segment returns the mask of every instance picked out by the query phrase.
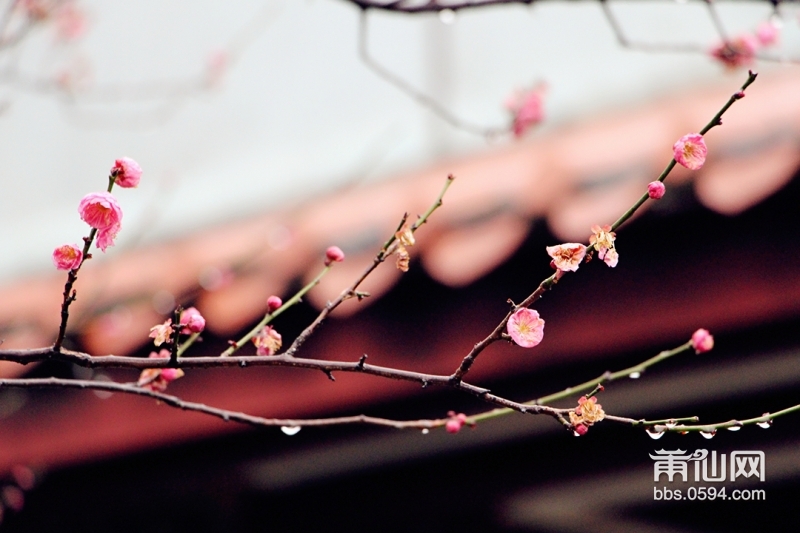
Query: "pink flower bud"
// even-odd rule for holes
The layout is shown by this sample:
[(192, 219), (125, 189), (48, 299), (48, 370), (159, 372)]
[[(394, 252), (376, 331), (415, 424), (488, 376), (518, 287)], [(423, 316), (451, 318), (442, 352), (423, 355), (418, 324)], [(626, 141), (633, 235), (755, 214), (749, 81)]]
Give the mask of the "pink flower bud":
[(257, 349), (255, 354), (269, 356), (273, 355), (282, 347), (282, 336), (271, 326), (266, 325), (261, 330), (252, 340)]
[(81, 264), (83, 256), (82, 251), (77, 245), (64, 245), (55, 249), (52, 256), (56, 268), (60, 270), (73, 270), (78, 268)]
[(692, 170), (699, 170), (704, 164), (707, 154), (707, 148), (702, 135), (695, 133), (691, 133), (683, 136), (674, 144), (673, 149), (675, 161), (683, 166)]
[(692, 345), (698, 354), (710, 351), (714, 345), (714, 341), (713, 337), (708, 330), (701, 328), (694, 332), (691, 338)]
[(574, 426), (574, 430), (577, 435), (581, 436), (585, 435), (588, 431), (588, 426), (587, 426), (583, 424), (578, 424)]
[(765, 46), (769, 46), (777, 43), (779, 35), (779, 27), (771, 21), (763, 21), (757, 28), (756, 33), (756, 37), (760, 44)]
[(199, 333), (204, 330), (206, 323), (205, 319), (195, 307), (190, 307), (183, 311), (180, 316), (180, 323), (185, 326), (181, 332), (185, 334), (194, 333)]
[(649, 198), (656, 200), (660, 199), (664, 196), (665, 192), (665, 186), (662, 182), (658, 181), (654, 181), (648, 184), (648, 194)]
[(82, 220), (92, 227), (101, 230), (107, 230), (111, 228), (120, 226), (122, 217), (122, 211), (114, 196), (107, 192), (100, 192), (98, 193), (89, 193), (82, 199), (79, 205), (79, 212)]
[(183, 373), (180, 369), (174, 368), (165, 368), (160, 370), (160, 375), (165, 381), (170, 382), (174, 381), (179, 378), (182, 377)]
[(268, 298), (267, 302), (268, 312), (271, 313), (275, 311), (282, 306), (282, 302), (281, 298), (275, 295), (273, 295)]
[(138, 163), (132, 159), (125, 157), (116, 160), (114, 165), (109, 173), (115, 178), (115, 184), (124, 188), (132, 188), (137, 187), (140, 181), (142, 170)]
[(326, 254), (325, 265), (328, 266), (334, 262), (341, 262), (345, 260), (345, 255), (343, 251), (339, 247), (335, 246), (331, 246), (326, 250)]
[(513, 119), (512, 128), (514, 135), (518, 138), (522, 136), (532, 127), (541, 122), (544, 118), (543, 94), (544, 92), (542, 87), (538, 87), (527, 91), (518, 91), (506, 102), (506, 106), (513, 115)]
[(451, 419), (446, 422), (445, 428), (447, 432), (453, 434), (458, 433), (463, 425), (463, 423), (456, 419)]

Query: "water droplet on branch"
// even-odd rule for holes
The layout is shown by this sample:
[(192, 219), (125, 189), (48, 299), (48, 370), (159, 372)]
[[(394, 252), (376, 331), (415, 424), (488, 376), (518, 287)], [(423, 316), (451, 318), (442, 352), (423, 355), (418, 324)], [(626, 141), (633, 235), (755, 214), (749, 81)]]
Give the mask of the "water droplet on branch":
[(438, 12), (439, 18), (442, 23), (446, 25), (451, 25), (455, 22), (456, 18), (456, 12), (451, 9), (443, 9)]
[(628, 375), (628, 377), (631, 379), (637, 379), (641, 377), (641, 373), (639, 372), (633, 372)]
[(287, 435), (290, 436), (296, 435), (301, 429), (301, 426), (282, 426), (281, 429), (282, 432)]
[(653, 428), (649, 428), (645, 430), (649, 437), (655, 440), (659, 439), (666, 433), (663, 431), (658, 431)]
[(706, 439), (710, 439), (714, 437), (716, 433), (716, 429), (711, 431), (701, 431), (700, 434), (702, 436)]

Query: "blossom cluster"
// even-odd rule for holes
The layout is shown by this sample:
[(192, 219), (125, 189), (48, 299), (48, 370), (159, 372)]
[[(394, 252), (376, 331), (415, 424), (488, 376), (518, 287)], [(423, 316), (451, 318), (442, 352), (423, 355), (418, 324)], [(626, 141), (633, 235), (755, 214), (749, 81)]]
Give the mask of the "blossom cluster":
[(597, 403), (597, 398), (593, 395), (590, 399), (583, 395), (578, 401), (578, 407), (569, 413), (570, 422), (577, 436), (581, 436), (587, 433), (590, 426), (597, 422), (601, 421), (606, 417), (601, 405)]
[(448, 419), (445, 425), (446, 432), (453, 434), (458, 433), (465, 424), (474, 427), (474, 422), (470, 422), (467, 417), (464, 413), (458, 413), (458, 414), (453, 411), (448, 411)]
[[(90, 193), (84, 196), (79, 203), (78, 210), (81, 219), (96, 231), (96, 246), (105, 252), (107, 248), (113, 245), (115, 239), (121, 228), (123, 212), (115, 197), (110, 193), (111, 186), (108, 191)], [(132, 188), (138, 186), (142, 173), (141, 167), (132, 159), (124, 157), (116, 160), (110, 172), (110, 180), (112, 185), (117, 185), (124, 188)], [(87, 246), (83, 251), (76, 244), (68, 244), (57, 247), (52, 254), (54, 264), (58, 270), (77, 270), (85, 259), (85, 255), (91, 240), (86, 238)]]
[[(576, 272), (584, 260), (589, 261), (593, 250), (597, 252), (598, 258), (611, 268), (616, 267), (619, 261), (619, 255), (616, 248), (616, 234), (610, 225), (593, 225), (591, 229), (592, 233), (589, 238), (589, 246), (579, 243), (565, 243), (546, 247), (546, 251), (552, 260), (550, 265), (556, 270), (555, 281), (559, 280), (566, 272)], [(510, 316), (506, 327), (508, 335), (518, 345), (524, 347), (534, 347), (542, 341), (544, 324), (537, 311), (524, 308), (519, 308)], [(702, 135), (698, 133), (690, 133), (681, 137), (673, 146), (673, 155), (676, 162), (692, 170), (700, 169), (706, 160), (707, 148)], [(664, 196), (666, 190), (662, 181), (657, 180), (648, 184), (647, 195), (650, 199), (658, 200)], [(713, 338), (710, 343), (713, 347)]]
[[(175, 368), (162, 368), (154, 369), (150, 368), (142, 371), (137, 382), (137, 386), (154, 391), (161, 392), (165, 391), (169, 383), (178, 379), (184, 375), (183, 369)], [(149, 358), (163, 359), (171, 357), (169, 350), (163, 349), (158, 352), (150, 352)]]
[(748, 33), (740, 35), (732, 39), (726, 40), (714, 46), (709, 52), (712, 57), (720, 62), (726, 67), (732, 69), (752, 64), (759, 49), (777, 44), (780, 30), (779, 23), (773, 19), (761, 23), (753, 34)]

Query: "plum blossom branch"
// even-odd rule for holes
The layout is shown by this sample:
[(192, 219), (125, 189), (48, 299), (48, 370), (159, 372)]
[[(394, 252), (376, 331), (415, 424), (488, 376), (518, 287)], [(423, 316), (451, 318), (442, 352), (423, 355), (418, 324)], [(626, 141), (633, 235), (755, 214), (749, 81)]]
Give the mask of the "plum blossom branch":
[[(757, 425), (763, 428), (768, 428), (774, 419), (783, 416), (800, 411), (800, 404), (772, 413), (765, 413), (761, 416), (742, 420), (733, 420), (717, 423), (701, 425), (695, 425), (675, 424), (673, 420), (663, 422), (646, 424), (652, 426), (652, 431), (659, 433), (664, 432), (676, 432), (680, 433), (691, 432), (700, 432), (713, 435), (718, 429), (727, 429), (732, 431), (736, 431), (743, 426), (752, 425)], [(625, 422), (627, 420), (619, 420)]]
[[(743, 84), (738, 92), (732, 94), (724, 105), (704, 127), (699, 131), (700, 135), (704, 135), (713, 128), (722, 124), (722, 117), (727, 110), (737, 101), (744, 97), (744, 91), (757, 79), (757, 73), (748, 70), (748, 78)], [(611, 230), (614, 231), (630, 218), (650, 197), (649, 191), (641, 196), (638, 201), (611, 225)], [(656, 181), (663, 183), (678, 162), (673, 158), (666, 166)]]
[[(138, 111), (135, 124), (156, 122), (167, 117), (176, 111), (180, 105), (193, 96), (214, 90), (255, 39), (275, 21), (282, 10), (281, 6), (268, 2), (239, 28), (222, 48), (208, 56), (204, 68), (195, 74), (176, 79), (155, 79), (121, 83), (110, 82), (87, 84), (81, 74), (64, 70), (54, 76), (43, 74), (25, 74), (14, 61), (9, 61), (0, 68), (0, 84), (5, 83), (23, 91), (53, 95), (63, 103), (77, 107), (82, 104), (105, 105), (133, 102), (152, 105), (152, 111), (144, 113)], [(80, 38), (87, 26), (86, 18), (81, 9), (62, 1), (30, 2), (39, 5), (28, 6), (17, 0), (11, 0), (0, 21), (0, 53), (22, 43), (35, 28), (55, 20), (59, 44)], [(106, 126), (110, 123), (121, 125), (121, 120), (101, 120), (100, 124)], [(68, 23), (59, 24), (59, 19), (69, 19)]]
[[(641, 363), (632, 366), (615, 372), (606, 372), (596, 378), (565, 389), (559, 392), (538, 398), (524, 404), (529, 405), (547, 405), (553, 402), (588, 391), (594, 391), (586, 395), (591, 397), (599, 386), (619, 379), (631, 377), (638, 377), (647, 369), (672, 357), (688, 351), (694, 347), (691, 340), (671, 350), (665, 350)], [(472, 420), (479, 421), (489, 419), (508, 414), (512, 411), (506, 409), (496, 409), (488, 412), (472, 416)]]
[[(356, 363), (334, 362), (294, 358), (283, 355), (279, 356), (226, 358), (185, 358), (179, 361), (182, 367), (207, 366), (221, 366), (220, 362), (231, 363), (236, 359), (247, 362), (249, 359), (255, 365), (300, 367), (320, 370), (324, 372), (343, 371), (359, 372), (382, 377), (420, 383), (424, 387), (431, 385), (447, 386), (479, 398), (485, 402), (528, 414), (541, 414), (558, 417), (568, 413), (570, 409), (561, 409), (544, 406), (526, 405), (492, 394), (486, 389), (463, 382), (453, 383), (448, 376), (419, 373), (365, 364), (363, 359)], [(146, 396), (163, 401), (170, 406), (201, 412), (218, 416), (228, 413), (229, 419), (252, 424), (258, 417), (211, 407), (197, 403), (184, 401), (174, 396), (164, 394), (133, 383), (117, 383), (113, 382), (54, 378), (0, 379), (0, 387), (59, 387), (102, 390)], [(167, 367), (170, 363), (168, 358), (143, 359), (139, 358), (118, 358), (114, 365), (106, 365), (108, 359), (115, 356), (94, 357), (83, 354), (81, 361), (94, 363), (87, 366), (134, 366), (127, 364), (121, 365), (119, 359), (133, 359), (127, 363), (136, 362), (136, 366), (151, 368)], [(327, 425), (315, 422), (304, 424), (301, 420), (294, 423), (272, 423), (260, 425)], [(347, 420), (360, 421), (362, 417), (346, 417)], [(425, 423), (444, 425), (436, 420), (425, 421)], [(394, 426), (397, 427), (432, 427), (427, 425), (418, 426)]]
[[(451, 376), (452, 380), (457, 382), (465, 376), (479, 355), (490, 345), (505, 338), (504, 333), (512, 316), (521, 308), (526, 308), (539, 299), (544, 293), (555, 285), (563, 273), (560, 269), (554, 274), (542, 281), (534, 292), (532, 293), (519, 304), (514, 304), (501, 321), (488, 336), (476, 344), (470, 352), (464, 357), (459, 366)], [(706, 133), (715, 126), (721, 125), (721, 117), (734, 103), (744, 97), (744, 91), (755, 81), (757, 74), (749, 70), (747, 79), (738, 92), (734, 93), (701, 131), (701, 135)], [(614, 224), (610, 226), (609, 231), (614, 231), (627, 220), (649, 199), (656, 196), (651, 196), (652, 192), (648, 189), (631, 208), (626, 211)], [(676, 165), (677, 161), (674, 157), (667, 165), (658, 178), (658, 182), (663, 182)], [(594, 248), (598, 248), (599, 243), (595, 242), (586, 247), (582, 245), (575, 245), (582, 251), (589, 252)], [(578, 262), (584, 258), (581, 252)]]
[[(88, 236), (83, 238), (84, 244), (80, 262), (77, 267), (69, 271), (67, 280), (65, 284), (61, 309), (61, 320), (57, 338), (54, 344), (54, 350), (58, 351), (61, 347), (66, 335), (67, 324), (69, 317), (69, 308), (72, 302), (76, 300), (77, 294), (73, 287), (77, 279), (79, 271), (85, 261), (91, 258), (89, 251), (92, 244), (98, 232), (98, 227), (92, 227)], [(115, 183), (115, 179), (112, 167), (112, 173), (109, 177), (109, 181), (107, 191), (110, 194)]]
[[(286, 357), (292, 357), (300, 347), (316, 330), (330, 313), (344, 301), (353, 297), (362, 298), (364, 294), (357, 291), (360, 285), (388, 256), (392, 254), (400, 232), (406, 220), (406, 214), (401, 221), (397, 231), (385, 242), (371, 263), (362, 273), (348, 288), (344, 289), (336, 299), (326, 305), (310, 325), (306, 327), (285, 352)], [(443, 203), (443, 198), (455, 178), (451, 173), (447, 178), (439, 196), (424, 214), (419, 216), (409, 229), (413, 235)]]
[(773, 7), (773, 14), (765, 29), (761, 25), (754, 36), (746, 34), (733, 38), (729, 37), (719, 14), (714, 0), (704, 0), (712, 23), (719, 37), (719, 44), (712, 48), (693, 43), (676, 43), (635, 41), (629, 38), (611, 8), (609, 0), (598, 0), (600, 4), (607, 22), (612, 30), (618, 43), (624, 48), (646, 52), (691, 53), (706, 55), (718, 60), (727, 67), (732, 68), (750, 64), (755, 60), (785, 63), (800, 63), (800, 59), (782, 57), (758, 51), (762, 47), (766, 47), (776, 44), (780, 13), (779, 7), (783, 2), (779, 0), (767, 0)]

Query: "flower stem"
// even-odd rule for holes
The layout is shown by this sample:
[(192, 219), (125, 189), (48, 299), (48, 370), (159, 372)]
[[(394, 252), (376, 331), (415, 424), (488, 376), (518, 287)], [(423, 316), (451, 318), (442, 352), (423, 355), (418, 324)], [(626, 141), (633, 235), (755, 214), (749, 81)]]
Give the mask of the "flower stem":
[(223, 357), (228, 357), (237, 351), (243, 346), (265, 326), (290, 307), (300, 302), (303, 296), (319, 283), (324, 275), (331, 269), (332, 264), (324, 267), (320, 273), (309, 283), (300, 290), (276, 310), (271, 313), (268, 312), (258, 324), (240, 339), (234, 343), (219, 356)]

